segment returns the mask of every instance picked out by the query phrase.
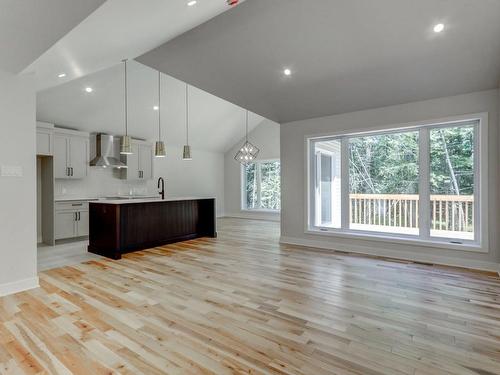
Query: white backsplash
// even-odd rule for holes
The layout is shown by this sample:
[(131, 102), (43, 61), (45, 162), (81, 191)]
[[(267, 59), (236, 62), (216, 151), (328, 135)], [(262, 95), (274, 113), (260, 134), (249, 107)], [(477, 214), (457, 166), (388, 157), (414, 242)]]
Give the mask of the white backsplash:
[(89, 167), (89, 174), (86, 178), (77, 180), (56, 180), (54, 194), (56, 199), (70, 197), (87, 198), (112, 196), (123, 195), (152, 195), (157, 194), (156, 181), (128, 181), (119, 179), (113, 175), (113, 170), (94, 167)]

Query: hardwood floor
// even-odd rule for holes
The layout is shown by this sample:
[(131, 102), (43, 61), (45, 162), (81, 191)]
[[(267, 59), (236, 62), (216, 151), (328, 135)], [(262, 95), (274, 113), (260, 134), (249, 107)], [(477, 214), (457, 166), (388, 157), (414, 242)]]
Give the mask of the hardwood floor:
[(335, 253), (278, 244), (278, 223), (223, 218), (219, 223), (219, 238), (195, 240), (130, 254), (119, 261), (104, 259), (47, 271), (40, 273), (41, 288), (0, 299), (0, 374), (206, 374), (415, 374), (500, 374), (500, 279), (491, 274)]

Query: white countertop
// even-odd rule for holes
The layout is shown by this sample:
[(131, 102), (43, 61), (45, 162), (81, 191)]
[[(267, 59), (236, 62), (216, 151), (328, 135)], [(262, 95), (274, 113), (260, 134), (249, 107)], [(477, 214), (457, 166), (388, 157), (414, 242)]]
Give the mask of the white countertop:
[(150, 198), (146, 199), (130, 199), (108, 200), (98, 200), (92, 203), (109, 204), (117, 205), (128, 204), (146, 203), (157, 202), (163, 202), (182, 201), (195, 200), (212, 199), (216, 199), (213, 197), (182, 197), (178, 198), (166, 198), (163, 200), (157, 198), (155, 199)]
[[(62, 202), (83, 201), (110, 201), (111, 199), (104, 197), (90, 197), (68, 196), (63, 196), (61, 197), (55, 197), (54, 201), (57, 202)], [(156, 198), (157, 199), (161, 197), (158, 195), (136, 196), (122, 196), (116, 195), (117, 200), (133, 200), (152, 199)]]

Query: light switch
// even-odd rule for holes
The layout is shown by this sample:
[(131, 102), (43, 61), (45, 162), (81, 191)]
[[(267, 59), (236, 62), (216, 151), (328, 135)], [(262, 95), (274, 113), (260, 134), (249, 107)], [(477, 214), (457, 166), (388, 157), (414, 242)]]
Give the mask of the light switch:
[(0, 172), (2, 177), (22, 177), (23, 175), (23, 170), (22, 166), (1, 166), (1, 172)]

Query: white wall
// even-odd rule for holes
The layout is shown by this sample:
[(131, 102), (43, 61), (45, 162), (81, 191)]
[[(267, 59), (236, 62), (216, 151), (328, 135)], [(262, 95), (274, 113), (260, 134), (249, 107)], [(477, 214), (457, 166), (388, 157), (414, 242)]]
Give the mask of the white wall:
[(119, 179), (113, 175), (114, 170), (95, 167), (90, 167), (88, 177), (78, 180), (55, 180), (54, 191), (55, 199), (64, 198), (94, 198), (108, 196), (127, 195), (131, 194), (138, 195), (147, 195), (157, 192), (152, 189), (153, 182), (134, 181), (132, 182)]
[[(217, 205), (217, 216), (224, 216), (224, 153), (198, 150), (193, 149), (192, 154), (193, 160), (184, 162), (181, 158), (182, 154), (182, 146), (169, 146), (167, 142), (167, 158), (155, 158), (154, 170), (156, 178), (161, 177), (165, 178), (165, 186), (166, 196), (171, 197), (187, 197), (191, 196), (200, 197), (215, 197)], [(156, 190), (156, 180), (152, 189)]]
[[(225, 215), (229, 217), (235, 217), (272, 220), (279, 221), (280, 213), (258, 212), (245, 211), (241, 209), (241, 164), (234, 160), (234, 156), (244, 142), (243, 138), (233, 146), (224, 156), (225, 161)], [(265, 120), (249, 134), (249, 141), (261, 150), (257, 158), (261, 160), (270, 159), (280, 159), (280, 125), (269, 120)]]
[[(497, 269), (500, 258), (500, 227), (498, 223), (499, 199), (500, 190), (498, 186), (500, 165), (499, 160), (499, 90), (490, 90), (468, 94), (350, 113), (283, 124), (281, 128), (282, 203), (282, 217), (281, 228), (282, 242), (292, 243), (350, 251), (355, 251), (380, 255), (485, 269)], [(427, 248), (409, 245), (398, 245), (387, 242), (380, 242), (305, 234), (305, 181), (306, 177), (305, 164), (305, 137), (337, 131), (364, 131), (376, 127), (437, 119), (446, 117), (481, 112), (489, 112), (489, 145), (489, 184), (489, 253), (474, 253), (449, 249)]]
[(36, 266), (36, 157), (35, 93), (32, 76), (16, 76), (0, 71), (0, 166), (13, 166), (22, 167), (23, 177), (0, 177), (0, 295), (3, 295), (38, 286)]
[(192, 150), (193, 161), (185, 161), (181, 159), (182, 147), (167, 144), (167, 158), (154, 158), (154, 180), (148, 181), (126, 181), (115, 177), (112, 170), (94, 167), (90, 167), (88, 176), (81, 180), (55, 180), (55, 198), (68, 197), (87, 198), (133, 194), (138, 195), (156, 195), (158, 191), (157, 186), (157, 177), (163, 177), (166, 182), (166, 196), (171, 198), (192, 196), (199, 197), (215, 197), (217, 201), (217, 215), (222, 217), (224, 210), (224, 155), (221, 153), (197, 150)]

